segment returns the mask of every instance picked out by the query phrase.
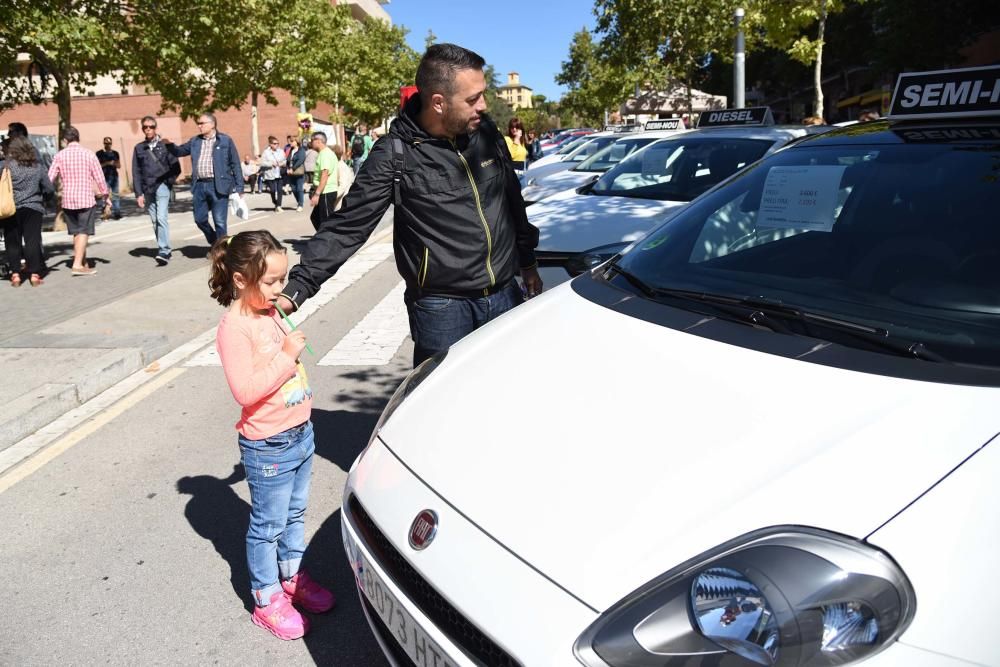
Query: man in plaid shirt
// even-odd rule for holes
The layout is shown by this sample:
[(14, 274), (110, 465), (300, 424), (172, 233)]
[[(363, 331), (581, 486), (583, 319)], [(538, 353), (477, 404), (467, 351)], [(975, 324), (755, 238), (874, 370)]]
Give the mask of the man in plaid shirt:
[(110, 209), (111, 203), (103, 172), (95, 153), (81, 146), (79, 131), (70, 125), (62, 134), (67, 146), (56, 154), (49, 169), (48, 176), (53, 183), (59, 178), (62, 186), (62, 206), (68, 232), (73, 238), (74, 256), (71, 270), (73, 276), (93, 276), (97, 270), (88, 266), (86, 253), (89, 236), (94, 234), (96, 214), (95, 192), (106, 198), (105, 208)]

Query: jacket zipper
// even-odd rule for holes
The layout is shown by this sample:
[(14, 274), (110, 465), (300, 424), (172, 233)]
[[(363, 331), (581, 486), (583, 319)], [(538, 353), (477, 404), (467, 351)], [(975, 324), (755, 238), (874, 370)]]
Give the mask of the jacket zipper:
[[(485, 231), (487, 242), (487, 250), (486, 267), (489, 277), (491, 287), (496, 285), (496, 280), (491, 265), (492, 243), (491, 235), (485, 215), (482, 209), (480, 197), (470, 168), (466, 160), (459, 150), (455, 141), (450, 140), (451, 145), (455, 150), (465, 169), (472, 188), (477, 209), (483, 226)], [(488, 289), (484, 289), (484, 296), (488, 296), (489, 292)]]
[(425, 284), (429, 262), (429, 252), (427, 247), (425, 246), (424, 250), (424, 254), (423, 261), (421, 266), (418, 270), (419, 279), (418, 283), (422, 288)]

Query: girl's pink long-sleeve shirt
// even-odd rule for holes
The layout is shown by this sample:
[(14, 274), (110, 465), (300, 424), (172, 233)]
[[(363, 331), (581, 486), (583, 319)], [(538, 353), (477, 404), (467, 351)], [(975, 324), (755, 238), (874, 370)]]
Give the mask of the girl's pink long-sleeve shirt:
[(239, 308), (232, 308), (225, 313), (218, 326), (216, 344), (226, 378), (233, 395), (242, 408), (240, 420), (236, 424), (236, 429), (249, 440), (262, 440), (302, 423), (310, 418), (312, 395), (304, 367), (281, 349), (286, 333), (273, 307), (267, 315), (241, 312)]

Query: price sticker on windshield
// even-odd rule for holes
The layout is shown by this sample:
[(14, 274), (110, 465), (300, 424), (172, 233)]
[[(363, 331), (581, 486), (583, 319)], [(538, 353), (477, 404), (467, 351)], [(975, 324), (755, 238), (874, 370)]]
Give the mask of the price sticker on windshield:
[(838, 192), (846, 166), (823, 166), (771, 167), (766, 178), (757, 219), (757, 227), (766, 227), (828, 232), (832, 230), (838, 205)]

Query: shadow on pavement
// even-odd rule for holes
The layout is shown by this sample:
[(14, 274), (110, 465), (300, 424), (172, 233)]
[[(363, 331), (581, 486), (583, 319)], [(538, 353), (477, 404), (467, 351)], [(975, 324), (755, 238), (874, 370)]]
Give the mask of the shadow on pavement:
[(335, 608), (327, 614), (311, 615), (312, 624), (310, 631), (303, 640), (316, 664), (376, 667), (388, 664), (370, 630), (364, 616), (352, 571), (345, 554), (341, 534), (342, 511), (338, 509), (326, 519), (314, 536), (304, 557), (303, 565), (316, 579), (333, 592), (337, 600)]
[(184, 477), (178, 480), (176, 487), (179, 494), (186, 494), (192, 496), (185, 508), (185, 515), (195, 532), (210, 542), (222, 558), (229, 564), (231, 572), (230, 579), (235, 594), (243, 603), (249, 613), (253, 608), (253, 601), (249, 588), (249, 575), (246, 560), (246, 535), (250, 514), (250, 505), (236, 494), (232, 487), (246, 478), (241, 464), (235, 464), (229, 478), (222, 479), (207, 475)]

